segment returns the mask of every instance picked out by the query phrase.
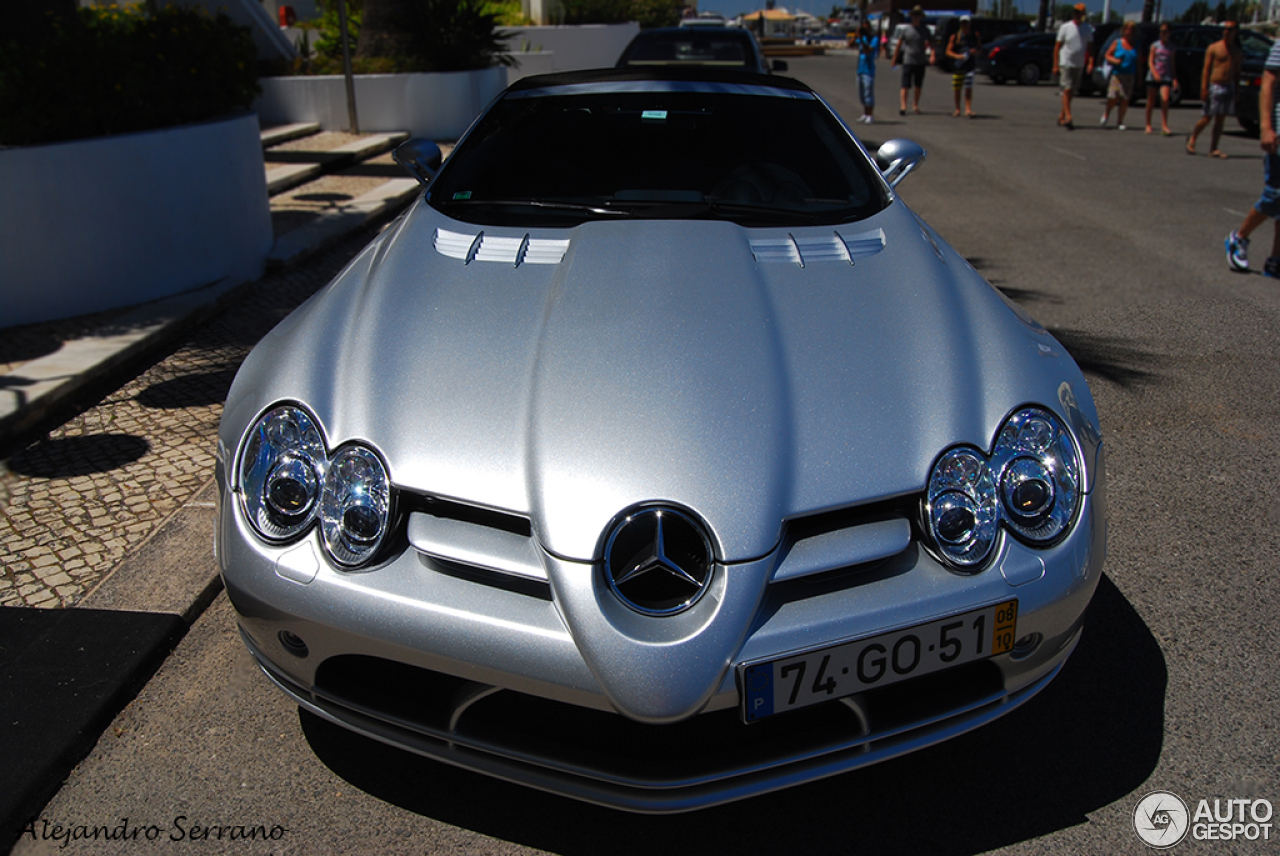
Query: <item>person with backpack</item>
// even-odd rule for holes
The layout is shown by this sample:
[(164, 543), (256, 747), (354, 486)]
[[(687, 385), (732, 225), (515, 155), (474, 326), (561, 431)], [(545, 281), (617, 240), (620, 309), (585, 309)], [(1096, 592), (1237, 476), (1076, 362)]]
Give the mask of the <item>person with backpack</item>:
[(860, 26), (857, 44), (859, 54), (857, 72), (860, 102), (863, 108), (863, 114), (857, 121), (861, 123), (874, 124), (873, 116), (875, 100), (874, 95), (876, 60), (879, 53), (879, 40), (875, 35), (869, 22), (864, 20)]

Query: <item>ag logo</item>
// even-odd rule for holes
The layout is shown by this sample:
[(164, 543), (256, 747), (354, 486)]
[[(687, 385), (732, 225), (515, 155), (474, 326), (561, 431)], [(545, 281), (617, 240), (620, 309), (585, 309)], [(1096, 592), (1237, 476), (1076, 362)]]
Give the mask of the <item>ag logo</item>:
[(1185, 804), (1177, 795), (1164, 791), (1154, 791), (1142, 798), (1135, 810), (1133, 820), (1135, 829), (1139, 837), (1148, 845), (1154, 848), (1163, 849), (1176, 845), (1186, 836), (1189, 825), (1189, 815)]

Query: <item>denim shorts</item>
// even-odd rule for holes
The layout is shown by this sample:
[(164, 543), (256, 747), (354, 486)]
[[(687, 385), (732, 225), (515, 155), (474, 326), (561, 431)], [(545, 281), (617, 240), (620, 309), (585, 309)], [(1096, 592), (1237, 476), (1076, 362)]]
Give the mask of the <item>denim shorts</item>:
[(1254, 207), (1258, 212), (1274, 219), (1280, 219), (1280, 154), (1267, 153), (1264, 158), (1264, 186), (1261, 197)]

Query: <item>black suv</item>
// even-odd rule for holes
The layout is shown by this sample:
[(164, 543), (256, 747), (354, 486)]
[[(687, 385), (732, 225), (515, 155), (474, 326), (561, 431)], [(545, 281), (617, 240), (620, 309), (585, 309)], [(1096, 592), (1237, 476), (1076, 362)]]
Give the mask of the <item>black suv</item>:
[(990, 78), (993, 83), (1001, 84), (1013, 79), (1022, 85), (1031, 85), (1050, 78), (1053, 62), (1053, 50), (1056, 38), (1054, 34), (1033, 32), (1002, 37), (989, 44), (985, 43), (979, 55), (977, 70)]
[[(1174, 89), (1171, 100), (1175, 105), (1183, 100), (1198, 101), (1200, 97), (1201, 77), (1207, 47), (1222, 38), (1222, 26), (1172, 23), (1171, 40), (1175, 48), (1175, 70), (1178, 86)], [(1251, 133), (1257, 133), (1259, 126), (1258, 99), (1262, 74), (1273, 40), (1255, 31), (1240, 29), (1239, 38), (1243, 54), (1241, 73), (1236, 96), (1236, 116), (1241, 126)], [(1146, 93), (1147, 58), (1151, 44), (1158, 39), (1159, 23), (1136, 24), (1137, 45), (1139, 53), (1138, 75), (1132, 102), (1140, 104)], [(1103, 59), (1113, 43), (1120, 38), (1120, 28), (1116, 28), (1099, 42), (1091, 84), (1095, 91), (1105, 92), (1107, 81), (1102, 71)]]
[[(971, 17), (972, 29), (984, 47), (1004, 36), (1031, 32), (1031, 24), (1025, 20)], [(937, 67), (950, 74), (954, 69), (954, 62), (944, 54), (950, 37), (959, 30), (959, 16), (947, 15), (938, 18), (934, 33), (934, 42), (937, 52)]]

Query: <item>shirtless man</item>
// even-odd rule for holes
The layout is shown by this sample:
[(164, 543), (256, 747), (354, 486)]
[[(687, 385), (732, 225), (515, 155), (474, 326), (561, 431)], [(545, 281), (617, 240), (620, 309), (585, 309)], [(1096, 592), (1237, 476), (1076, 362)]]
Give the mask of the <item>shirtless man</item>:
[(1238, 25), (1233, 21), (1225, 21), (1223, 27), (1223, 38), (1207, 48), (1202, 75), (1201, 96), (1203, 104), (1202, 113), (1186, 143), (1187, 154), (1194, 155), (1198, 135), (1213, 121), (1210, 156), (1224, 159), (1228, 156), (1218, 149), (1225, 117), (1235, 112), (1235, 91), (1240, 72), (1242, 53), (1238, 39)]

